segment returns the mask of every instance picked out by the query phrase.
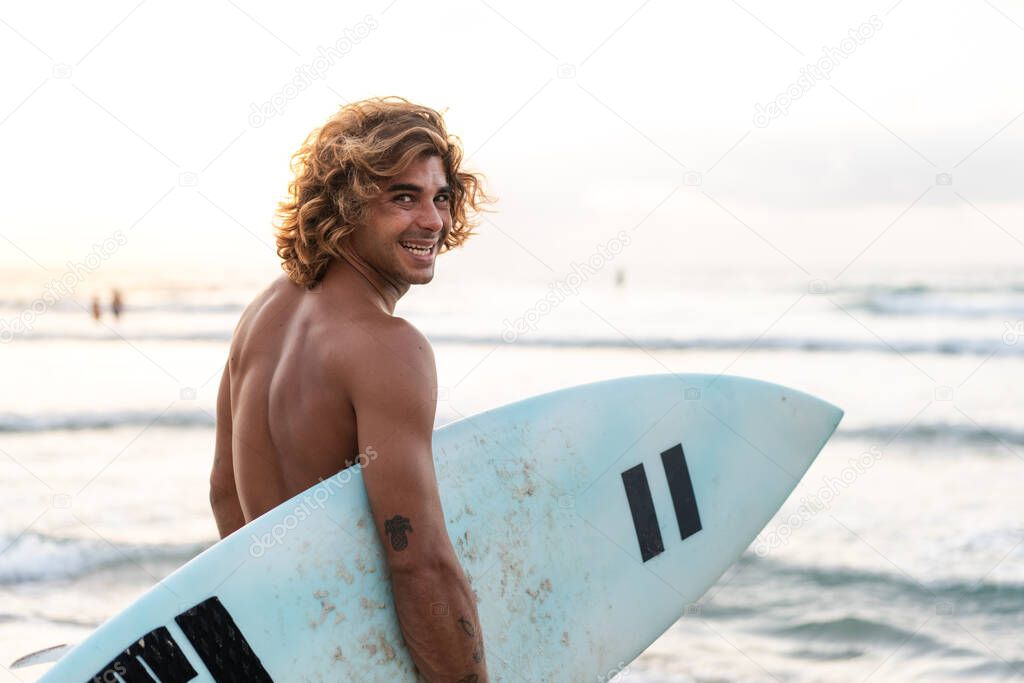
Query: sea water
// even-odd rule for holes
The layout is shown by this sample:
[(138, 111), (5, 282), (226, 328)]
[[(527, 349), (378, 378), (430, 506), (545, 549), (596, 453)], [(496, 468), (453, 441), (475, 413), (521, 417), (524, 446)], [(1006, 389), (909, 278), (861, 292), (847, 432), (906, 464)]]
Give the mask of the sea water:
[[(825, 282), (769, 271), (708, 271), (661, 279), (630, 274), (618, 285), (609, 276), (568, 292), (549, 283), (505, 284), (443, 282), (413, 289), (395, 311), (418, 326), (434, 344), (440, 386), (437, 425), (513, 400), (575, 384), (628, 375), (674, 372), (726, 373), (777, 382), (827, 399), (847, 412), (838, 431), (778, 515), (718, 583), (637, 660), (607, 674), (619, 680), (654, 683), (702, 681), (979, 681), (1024, 678), (1024, 274), (992, 271), (877, 272)], [(102, 320), (91, 320), (87, 291), (42, 304), (40, 286), (20, 278), (0, 279), (0, 525), (0, 663), (55, 642), (76, 642), (163, 577), (217, 540), (207, 501), (217, 388), (232, 331), (244, 306), (268, 281), (266, 277), (231, 278), (212, 271), (206, 275), (140, 272), (121, 281), (126, 307), (120, 319), (111, 317), (104, 294)], [(11, 672), (0, 668), (0, 681), (35, 681), (41, 667)]]

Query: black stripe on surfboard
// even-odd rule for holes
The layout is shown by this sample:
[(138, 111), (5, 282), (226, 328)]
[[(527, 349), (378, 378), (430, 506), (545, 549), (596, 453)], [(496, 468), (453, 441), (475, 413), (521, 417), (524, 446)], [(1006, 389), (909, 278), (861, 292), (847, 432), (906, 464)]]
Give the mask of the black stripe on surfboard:
[(179, 648), (166, 627), (159, 627), (145, 636), (126, 650), (130, 654), (134, 654), (143, 660), (162, 682), (179, 681), (189, 681), (198, 675)]
[(197, 673), (177, 645), (167, 628), (161, 626), (146, 634), (122, 652), (89, 680), (106, 682), (118, 680), (114, 674), (126, 683), (153, 683), (153, 678), (139, 661), (143, 661), (156, 676), (164, 683), (184, 683), (196, 677)]
[(643, 464), (641, 463), (621, 473), (643, 561), (645, 562), (664, 551), (664, 547), (651, 493)]
[(274, 683), (271, 678), (222, 603), (214, 596), (178, 615), (175, 620), (194, 647), (205, 665), (217, 683)]
[(681, 443), (661, 453), (661, 457), (672, 499), (681, 538), (685, 539), (701, 530), (702, 526), (691, 479)]

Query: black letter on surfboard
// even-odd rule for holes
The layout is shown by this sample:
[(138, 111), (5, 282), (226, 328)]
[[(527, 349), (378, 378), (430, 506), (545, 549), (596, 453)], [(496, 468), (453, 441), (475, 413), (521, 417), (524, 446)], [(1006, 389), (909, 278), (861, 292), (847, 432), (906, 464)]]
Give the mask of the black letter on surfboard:
[(405, 549), (408, 544), (406, 533), (413, 531), (410, 520), (400, 515), (396, 515), (391, 519), (385, 521), (385, 531), (388, 535), (392, 546), (395, 551), (400, 551)]
[[(652, 497), (643, 464), (642, 463), (621, 473), (639, 544), (643, 562), (665, 551)], [(685, 539), (701, 530), (702, 526), (692, 484), (681, 443), (661, 453), (661, 457), (681, 538)]]
[(674, 507), (681, 538), (685, 539), (701, 530), (702, 526), (693, 487), (681, 443), (671, 448), (661, 453), (662, 460)]
[(642, 463), (621, 473), (640, 548), (642, 559), (645, 562), (664, 551), (662, 539), (656, 513), (644, 467)]

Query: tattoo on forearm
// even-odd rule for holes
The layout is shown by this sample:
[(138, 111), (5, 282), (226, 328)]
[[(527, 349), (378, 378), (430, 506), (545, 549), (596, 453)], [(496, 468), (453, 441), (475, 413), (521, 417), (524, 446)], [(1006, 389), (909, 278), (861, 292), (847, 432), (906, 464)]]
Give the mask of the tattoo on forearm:
[(396, 515), (392, 518), (385, 521), (385, 531), (388, 535), (392, 548), (396, 551), (402, 551), (407, 547), (408, 543), (407, 532), (412, 532), (413, 530), (409, 519), (400, 515)]
[(481, 654), (479, 650), (474, 650), (472, 655), (475, 663), (480, 663), (482, 658)]
[(460, 679), (457, 683), (477, 683), (478, 679), (478, 674), (470, 674)]
[(475, 630), (472, 623), (467, 619), (463, 616), (458, 619), (458, 622), (462, 629), (467, 635), (471, 636), (475, 636)]

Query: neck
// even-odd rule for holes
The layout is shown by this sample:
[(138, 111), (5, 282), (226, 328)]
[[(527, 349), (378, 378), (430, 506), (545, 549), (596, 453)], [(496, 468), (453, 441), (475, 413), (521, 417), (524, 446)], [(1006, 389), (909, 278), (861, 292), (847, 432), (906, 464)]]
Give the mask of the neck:
[(342, 258), (333, 259), (320, 282), (325, 291), (336, 289), (346, 289), (346, 296), (351, 296), (353, 288), (362, 294), (366, 302), (392, 315), (398, 300), (410, 289), (409, 284), (397, 282), (383, 274), (364, 260), (346, 245), (342, 249)]

